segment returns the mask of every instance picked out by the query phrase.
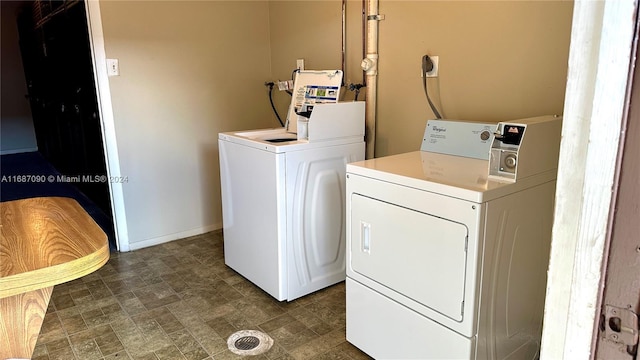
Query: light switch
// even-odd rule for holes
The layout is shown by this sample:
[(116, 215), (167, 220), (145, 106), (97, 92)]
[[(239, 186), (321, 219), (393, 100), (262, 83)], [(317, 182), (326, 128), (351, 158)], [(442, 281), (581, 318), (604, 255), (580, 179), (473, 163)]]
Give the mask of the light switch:
[(108, 76), (119, 76), (119, 64), (118, 59), (106, 59), (107, 67), (107, 72)]

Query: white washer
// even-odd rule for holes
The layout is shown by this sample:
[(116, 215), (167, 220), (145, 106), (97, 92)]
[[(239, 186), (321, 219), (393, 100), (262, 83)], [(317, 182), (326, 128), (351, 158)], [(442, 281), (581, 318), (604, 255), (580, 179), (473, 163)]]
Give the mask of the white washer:
[[(426, 151), (419, 151), (347, 164), (347, 340), (376, 359), (534, 359), (539, 350), (553, 213), (557, 157), (560, 133), (560, 118), (545, 117), (512, 122), (526, 130), (520, 144), (506, 146), (524, 149), (542, 149), (552, 157), (549, 167), (524, 166), (526, 177), (496, 181), (489, 177), (490, 160)], [(544, 138), (537, 139), (538, 128), (544, 128)]]
[[(278, 300), (291, 300), (344, 280), (345, 276), (346, 219), (344, 211), (345, 203), (345, 181), (346, 163), (364, 160), (364, 101), (316, 106), (309, 120), (308, 129), (309, 140), (297, 140), (296, 134), (287, 133), (284, 128), (219, 134), (225, 263)], [(342, 127), (328, 126), (343, 123)], [(353, 129), (351, 133), (344, 129)]]

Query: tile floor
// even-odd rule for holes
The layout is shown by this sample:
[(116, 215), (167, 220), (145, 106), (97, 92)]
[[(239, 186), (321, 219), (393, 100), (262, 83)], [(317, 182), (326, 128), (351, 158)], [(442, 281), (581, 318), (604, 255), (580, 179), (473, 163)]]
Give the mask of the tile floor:
[(108, 263), (96, 272), (82, 278), (55, 287), (34, 354), (33, 360), (151, 359), (233, 359), (242, 357), (228, 350), (226, 340), (233, 332), (246, 329), (266, 331), (274, 340), (274, 345), (268, 352), (252, 357), (262, 359), (371, 359), (345, 340), (345, 286), (341, 283), (291, 302), (278, 302), (225, 265), (223, 255), (223, 241), (221, 232), (213, 232), (127, 253), (113, 253)]

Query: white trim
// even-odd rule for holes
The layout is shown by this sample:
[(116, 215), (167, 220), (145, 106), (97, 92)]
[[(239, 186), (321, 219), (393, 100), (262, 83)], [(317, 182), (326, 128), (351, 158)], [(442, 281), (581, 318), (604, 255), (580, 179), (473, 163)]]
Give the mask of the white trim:
[(636, 0), (575, 0), (568, 77), (563, 121), (562, 142), (560, 154), (553, 237), (548, 279), (541, 353), (541, 359), (587, 359), (591, 356), (593, 334), (598, 325), (597, 307), (608, 222), (621, 131), (635, 23)]
[(144, 248), (162, 244), (172, 241), (192, 236), (200, 235), (209, 232), (222, 229), (222, 223), (217, 223), (215, 224), (196, 228), (189, 230), (167, 235), (166, 235), (137, 242), (130, 243), (130, 250), (132, 251)]
[(39, 151), (37, 147), (30, 147), (32, 148), (28, 148), (14, 149), (4, 150), (0, 151), (0, 155), (5, 155), (22, 153), (33, 152)]
[[(106, 58), (99, 0), (85, 0), (88, 25), (89, 37), (94, 69), (98, 107), (100, 115), (108, 176), (121, 176), (114, 118), (109, 81), (107, 71)], [(110, 189), (114, 228), (118, 251), (130, 251), (128, 235), (122, 183), (109, 183)]]

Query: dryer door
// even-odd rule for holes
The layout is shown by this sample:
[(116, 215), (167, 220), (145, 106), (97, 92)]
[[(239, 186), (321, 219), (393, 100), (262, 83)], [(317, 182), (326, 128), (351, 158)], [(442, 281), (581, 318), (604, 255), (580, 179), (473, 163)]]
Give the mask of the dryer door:
[(468, 230), (464, 224), (445, 219), (422, 212), (357, 194), (351, 196), (351, 232), (350, 265), (354, 271), (453, 320), (459, 322), (463, 320)]

